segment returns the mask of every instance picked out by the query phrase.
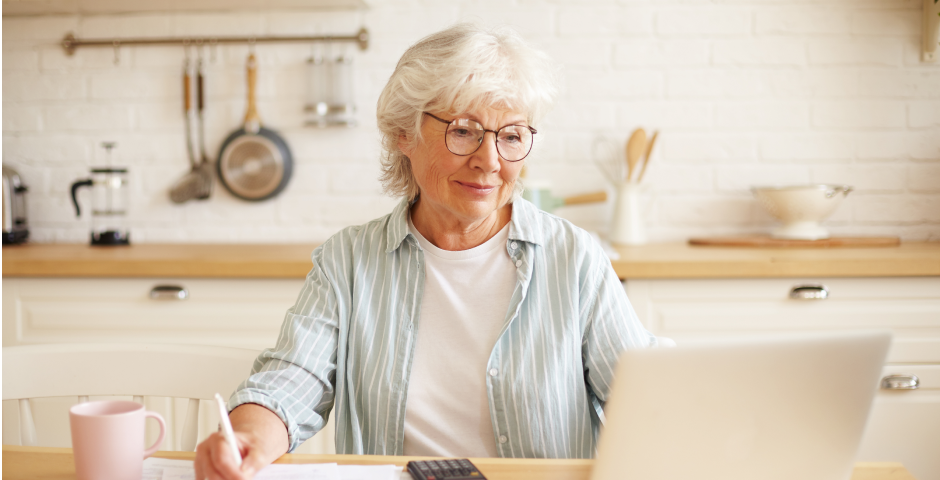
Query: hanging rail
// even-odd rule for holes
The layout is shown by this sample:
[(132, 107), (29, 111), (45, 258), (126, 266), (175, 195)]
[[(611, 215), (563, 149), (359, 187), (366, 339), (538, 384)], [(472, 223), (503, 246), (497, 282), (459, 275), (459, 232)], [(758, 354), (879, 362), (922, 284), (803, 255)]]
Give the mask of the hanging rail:
[(358, 44), (360, 50), (366, 50), (369, 42), (369, 34), (366, 28), (361, 28), (355, 35), (343, 36), (282, 36), (240, 37), (212, 37), (158, 38), (94, 39), (79, 39), (69, 32), (62, 41), (61, 45), (69, 56), (73, 55), (76, 49), (80, 47), (110, 47), (115, 48), (131, 45), (174, 45), (191, 46), (242, 43), (251, 44), (255, 43), (294, 42), (354, 42)]

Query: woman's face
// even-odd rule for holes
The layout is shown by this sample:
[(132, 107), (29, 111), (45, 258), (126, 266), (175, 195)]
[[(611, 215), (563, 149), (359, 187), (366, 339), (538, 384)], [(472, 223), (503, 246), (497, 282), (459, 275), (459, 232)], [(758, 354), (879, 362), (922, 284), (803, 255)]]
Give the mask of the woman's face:
[[(412, 171), (420, 190), (420, 204), (422, 208), (429, 208), (433, 217), (440, 218), (452, 217), (464, 224), (474, 223), (484, 219), (509, 203), (524, 161), (510, 162), (501, 159), (497, 151), (493, 133), (487, 132), (478, 150), (471, 155), (459, 156), (450, 152), (445, 143), (445, 134), (448, 125), (425, 115), (421, 128), (422, 138), (416, 145), (409, 145), (405, 138), (398, 145), (411, 161)], [(516, 111), (491, 108), (456, 116), (435, 112), (430, 113), (448, 122), (456, 118), (468, 118), (479, 123), (489, 130), (497, 130), (503, 126), (515, 124), (526, 125), (526, 115)]]

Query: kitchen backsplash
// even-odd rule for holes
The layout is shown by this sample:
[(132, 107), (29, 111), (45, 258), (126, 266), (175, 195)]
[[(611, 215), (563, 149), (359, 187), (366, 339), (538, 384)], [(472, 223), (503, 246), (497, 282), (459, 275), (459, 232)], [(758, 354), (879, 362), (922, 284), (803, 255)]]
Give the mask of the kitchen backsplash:
[[(634, 127), (661, 131), (646, 178), (648, 227), (651, 241), (673, 241), (695, 236), (768, 232), (774, 223), (749, 194), (751, 185), (841, 183), (857, 188), (825, 224), (834, 235), (899, 235), (906, 240), (940, 240), (940, 64), (920, 63), (921, 0), (712, 0), (588, 1), (568, 0), (468, 1), (373, 1), (363, 12), (302, 10), (24, 17), (3, 17), (3, 163), (18, 170), (29, 187), (28, 205), (31, 239), (37, 242), (87, 242), (90, 220), (76, 218), (68, 195), (71, 182), (107, 161), (101, 142), (117, 141), (113, 163), (129, 166), (131, 187), (129, 225), (134, 242), (318, 242), (345, 226), (364, 222), (389, 212), (397, 201), (382, 195), (378, 179), (379, 140), (374, 117), (375, 100), (402, 52), (418, 38), (463, 19), (511, 25), (564, 66), (564, 92), (538, 134), (528, 176), (550, 181), (557, 196), (611, 189), (592, 160), (592, 144), (601, 135), (623, 144)], [(209, 201), (171, 204), (168, 187), (188, 171), (181, 94), (182, 47), (121, 47), (116, 54), (111, 48), (82, 48), (69, 58), (58, 44), (69, 31), (83, 38), (351, 34), (363, 25), (372, 35), (367, 51), (336, 44), (331, 51), (353, 57), (358, 127), (320, 129), (304, 126), (305, 62), (315, 47), (301, 44), (257, 44), (254, 49), (259, 61), (258, 107), (263, 123), (283, 134), (294, 154), (295, 174), (286, 189), (274, 199), (256, 203), (238, 200), (218, 185)], [(206, 48), (206, 124), (208, 152), (213, 159), (226, 135), (241, 124), (245, 108), (245, 44)], [(608, 203), (563, 207), (555, 212), (590, 230), (606, 233), (612, 206)]]

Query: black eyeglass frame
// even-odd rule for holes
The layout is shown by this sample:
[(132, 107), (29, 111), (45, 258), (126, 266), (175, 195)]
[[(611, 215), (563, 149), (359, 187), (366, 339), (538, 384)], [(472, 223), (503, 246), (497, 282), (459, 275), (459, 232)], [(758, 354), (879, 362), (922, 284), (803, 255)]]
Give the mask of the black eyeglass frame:
[[(496, 130), (492, 130), (481, 128), (484, 133), (478, 145), (474, 151), (464, 154), (453, 152), (447, 142), (446, 131), (445, 134), (445, 145), (452, 154), (460, 156), (466, 156), (473, 155), (482, 146), (486, 132), (490, 132), (494, 133), (494, 142), (501, 159), (508, 162), (517, 162), (525, 159), (531, 151), (534, 145), (534, 135), (538, 133), (536, 129), (530, 126), (515, 124), (508, 124)], [(499, 149), (498, 136), (498, 132), (508, 127), (526, 127), (533, 135), (532, 141), (526, 154), (516, 160), (507, 160), (502, 154)], [(449, 126), (453, 124), (457, 119), (449, 121), (440, 118), (428, 112), (422, 112), (426, 115)]]

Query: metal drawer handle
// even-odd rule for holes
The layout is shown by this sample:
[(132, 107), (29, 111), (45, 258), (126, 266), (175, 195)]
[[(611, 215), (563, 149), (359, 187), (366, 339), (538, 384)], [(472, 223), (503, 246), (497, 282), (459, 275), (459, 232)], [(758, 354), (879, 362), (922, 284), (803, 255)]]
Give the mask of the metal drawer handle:
[(181, 286), (175, 285), (156, 285), (151, 290), (149, 295), (151, 299), (158, 300), (184, 300), (189, 297), (189, 293), (187, 289)]
[(823, 300), (829, 297), (829, 291), (827, 287), (823, 285), (798, 285), (790, 289), (789, 298), (799, 300)]
[(917, 376), (912, 374), (893, 374), (884, 377), (881, 382), (881, 388), (887, 390), (914, 390), (919, 388), (919, 380)]

